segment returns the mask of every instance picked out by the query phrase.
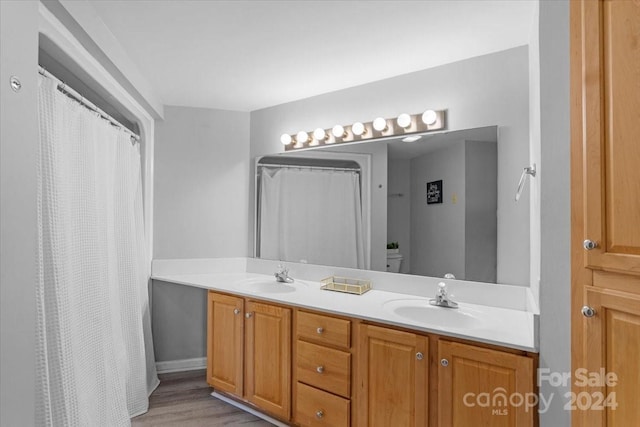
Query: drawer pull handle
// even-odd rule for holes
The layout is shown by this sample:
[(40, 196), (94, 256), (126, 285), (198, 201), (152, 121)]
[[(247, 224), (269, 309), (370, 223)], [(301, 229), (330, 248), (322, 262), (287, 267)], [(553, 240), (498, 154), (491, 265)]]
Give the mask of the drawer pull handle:
[(321, 374), (323, 373), (325, 368), (322, 366), (318, 366), (316, 369), (317, 373)]
[(252, 313), (251, 312), (247, 312), (245, 315), (246, 318), (248, 319), (252, 317)]
[(322, 419), (324, 415), (324, 414), (323, 410), (319, 410), (316, 412), (316, 416), (318, 419)]
[(234, 312), (235, 315), (238, 315), (240, 313), (240, 309), (236, 308), (235, 308), (233, 312)]
[(418, 352), (417, 354), (416, 352), (416, 359), (419, 360), (423, 360), (424, 356), (422, 352)]
[(318, 327), (316, 331), (317, 331), (318, 334), (323, 334), (324, 330), (324, 328), (322, 327)]
[(447, 367), (449, 365), (449, 361), (447, 359), (443, 358), (440, 362), (443, 367)]

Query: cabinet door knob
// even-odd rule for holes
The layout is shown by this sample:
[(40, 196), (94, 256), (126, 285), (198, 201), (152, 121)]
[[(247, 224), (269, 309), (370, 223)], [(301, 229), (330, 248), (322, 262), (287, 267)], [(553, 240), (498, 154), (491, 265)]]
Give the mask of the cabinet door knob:
[(449, 363), (449, 361), (448, 360), (443, 358), (440, 362), (443, 367), (447, 367)]
[(584, 240), (583, 245), (584, 249), (588, 250), (592, 250), (598, 247), (598, 243), (589, 239), (585, 239), (587, 240)]
[(318, 334), (322, 334), (324, 332), (324, 328), (322, 327), (318, 327), (316, 331), (317, 331)]
[(594, 317), (596, 313), (596, 310), (589, 306), (586, 306), (586, 305), (582, 307), (581, 311), (583, 315), (584, 316), (588, 318)]
[(324, 415), (324, 414), (323, 410), (319, 410), (316, 412), (316, 416), (318, 419), (322, 419)]
[(246, 318), (248, 319), (252, 317), (252, 313), (251, 312), (247, 312), (245, 315)]
[(416, 359), (419, 360), (423, 360), (424, 356), (422, 352), (417, 352), (416, 355)]
[(316, 369), (317, 373), (322, 374), (324, 371), (324, 367), (322, 366), (318, 366)]
[(238, 315), (240, 313), (240, 309), (239, 308), (235, 308), (233, 312), (234, 312), (235, 315)]

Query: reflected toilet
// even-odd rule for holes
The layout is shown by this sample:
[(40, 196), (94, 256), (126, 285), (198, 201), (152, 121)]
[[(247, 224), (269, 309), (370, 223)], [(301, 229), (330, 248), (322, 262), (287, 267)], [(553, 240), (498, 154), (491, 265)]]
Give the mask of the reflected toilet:
[(398, 273), (400, 272), (401, 266), (403, 259), (403, 255), (399, 253), (394, 253), (390, 254), (387, 254), (387, 272), (391, 272)]

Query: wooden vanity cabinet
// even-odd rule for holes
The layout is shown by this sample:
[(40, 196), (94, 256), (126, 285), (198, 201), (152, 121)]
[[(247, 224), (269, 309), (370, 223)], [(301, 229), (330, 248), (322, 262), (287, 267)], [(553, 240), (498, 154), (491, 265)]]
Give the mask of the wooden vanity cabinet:
[(438, 342), (438, 391), (437, 398), (438, 422), (440, 426), (458, 427), (477, 426), (506, 427), (517, 426), (521, 427), (533, 426), (537, 413), (537, 407), (527, 407), (526, 402), (535, 403), (534, 384), (534, 359), (530, 357), (441, 339)]
[(220, 294), (209, 291), (208, 296), (207, 359), (207, 381), (210, 386), (218, 390), (233, 394), (238, 397), (243, 397), (244, 343), (244, 302), (243, 298)]
[(426, 426), (428, 421), (429, 357), (429, 342), (426, 336), (368, 324), (361, 324), (359, 330), (358, 359), (358, 426)]
[[(533, 426), (537, 419), (537, 408), (527, 408), (523, 405), (500, 405), (515, 394), (531, 399), (534, 393), (536, 358), (527, 353), (431, 335), (303, 310), (275, 305), (209, 291), (208, 304), (207, 381), (215, 389), (232, 395), (279, 419), (302, 426), (361, 427), (386, 426)], [(628, 306), (618, 304), (618, 300), (602, 299), (593, 299), (598, 310), (627, 310)], [(615, 344), (622, 348), (628, 344), (623, 337)], [(621, 315), (619, 324), (633, 324)], [(486, 393), (485, 400), (477, 400), (480, 393)]]
[(253, 404), (267, 413), (284, 420), (289, 420), (291, 411), (291, 309), (209, 291), (207, 346), (207, 381), (214, 389), (231, 394)]
[(353, 395), (352, 384), (352, 361), (353, 357), (352, 334), (352, 325), (354, 321), (321, 314), (298, 310), (296, 314), (295, 373), (295, 412), (294, 421), (301, 426), (319, 426), (350, 427), (352, 418), (351, 405)]

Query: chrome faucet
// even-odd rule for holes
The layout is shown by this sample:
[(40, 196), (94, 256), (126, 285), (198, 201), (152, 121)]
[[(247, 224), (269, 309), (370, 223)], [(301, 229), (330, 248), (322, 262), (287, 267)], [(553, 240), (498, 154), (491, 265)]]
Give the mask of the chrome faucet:
[(438, 284), (438, 289), (436, 295), (434, 299), (429, 300), (429, 303), (436, 306), (448, 308), (458, 308), (458, 303), (455, 302), (449, 299), (447, 292), (446, 285), (443, 281)]
[(277, 282), (289, 283), (293, 283), (294, 279), (293, 278), (289, 276), (289, 271), (284, 265), (280, 264), (276, 273), (274, 273)]

